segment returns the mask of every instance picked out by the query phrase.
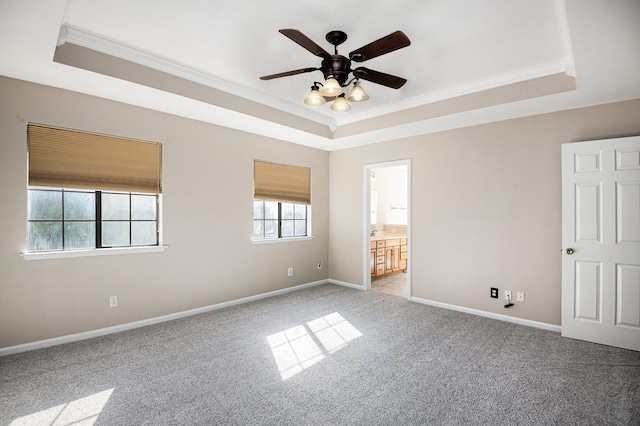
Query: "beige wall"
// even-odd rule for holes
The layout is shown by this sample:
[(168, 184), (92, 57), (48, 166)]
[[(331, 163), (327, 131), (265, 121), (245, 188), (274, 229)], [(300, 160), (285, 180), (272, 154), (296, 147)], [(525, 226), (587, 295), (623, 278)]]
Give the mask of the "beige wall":
[[(0, 348), (136, 321), (325, 279), (362, 285), (363, 254), (363, 165), (408, 158), (412, 160), (412, 263), (413, 293), (415, 297), (560, 325), (560, 145), (566, 142), (640, 134), (640, 100), (631, 101), (484, 125), (328, 153), (322, 151), (79, 94), (0, 77)], [(27, 261), (18, 255), (26, 247), (26, 125), (29, 121), (163, 143), (163, 224), (165, 252), (157, 253)], [(253, 158), (312, 167), (313, 241), (262, 245), (251, 245), (252, 165)], [(488, 296), (490, 286), (526, 292), (527, 300), (508, 311)], [(118, 295), (120, 307), (113, 309), (107, 307), (109, 296)], [(295, 267), (295, 277), (286, 277), (287, 266)], [(326, 265), (321, 272), (315, 267), (319, 259)]]
[[(635, 135), (640, 134), (640, 100), (631, 101), (501, 122), (333, 152), (330, 153), (330, 259), (332, 279), (359, 285), (363, 284), (363, 257), (353, 253), (363, 253), (363, 165), (401, 159), (412, 159), (412, 234), (412, 295), (419, 298), (559, 325), (561, 320), (561, 180), (560, 144), (568, 142)], [(504, 301), (489, 298), (489, 289), (493, 286), (511, 291), (526, 291), (526, 302), (504, 310)]]
[[(318, 260), (328, 266), (328, 153), (322, 151), (75, 93), (0, 77), (0, 347), (4, 347), (122, 324), (241, 298), (328, 278), (328, 268), (317, 271)], [(163, 227), (166, 252), (154, 253), (26, 261), (17, 254), (25, 251), (27, 191), (26, 126), (29, 121), (163, 143)], [(257, 245), (251, 244), (252, 222), (253, 158), (312, 167), (313, 241)], [(109, 298), (118, 295), (120, 307), (109, 309)], [(286, 272), (289, 265), (294, 267), (294, 277), (288, 278)]]

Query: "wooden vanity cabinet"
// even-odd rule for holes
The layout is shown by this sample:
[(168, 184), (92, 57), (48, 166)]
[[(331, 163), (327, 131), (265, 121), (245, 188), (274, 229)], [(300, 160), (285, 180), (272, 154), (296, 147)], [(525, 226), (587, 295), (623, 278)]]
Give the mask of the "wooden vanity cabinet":
[(400, 268), (400, 239), (390, 239), (385, 241), (385, 273), (399, 272)]
[(371, 269), (371, 276), (373, 277), (380, 276), (385, 274), (385, 240), (380, 240), (376, 241), (371, 241), (371, 255), (370, 259)]
[(375, 277), (406, 270), (407, 266), (407, 238), (400, 238), (398, 239), (392, 239), (373, 241), (371, 243), (371, 255), (370, 259), (371, 265), (371, 276)]
[(406, 238), (402, 238), (400, 244), (400, 269), (403, 270), (403, 271), (407, 269), (407, 240)]
[(376, 248), (374, 248), (374, 242), (372, 242), (371, 245), (370, 265), (371, 271), (371, 277), (377, 276), (376, 275)]

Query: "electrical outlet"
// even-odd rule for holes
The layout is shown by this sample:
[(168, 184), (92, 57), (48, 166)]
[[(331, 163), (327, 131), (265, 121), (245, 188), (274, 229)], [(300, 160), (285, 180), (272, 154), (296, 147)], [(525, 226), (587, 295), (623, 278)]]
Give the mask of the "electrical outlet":
[(320, 270), (322, 269), (322, 263), (320, 260), (317, 265), (317, 269)]
[(490, 290), (490, 297), (493, 298), (498, 298), (498, 288), (496, 288), (492, 287)]
[(289, 267), (287, 272), (289, 277), (293, 276), (293, 267)]
[(504, 296), (505, 300), (509, 300), (510, 302), (512, 299), (512, 294), (510, 290), (505, 290), (504, 292)]
[(110, 308), (114, 308), (118, 306), (118, 300), (117, 296), (110, 296), (109, 300), (110, 306)]
[(525, 300), (525, 293), (523, 292), (517, 292), (517, 299), (515, 299), (519, 302), (524, 302)]

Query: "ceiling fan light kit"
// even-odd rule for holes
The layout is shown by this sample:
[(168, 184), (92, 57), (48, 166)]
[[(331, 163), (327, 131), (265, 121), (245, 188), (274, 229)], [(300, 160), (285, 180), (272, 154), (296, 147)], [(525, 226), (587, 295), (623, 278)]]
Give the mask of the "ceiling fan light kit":
[(320, 92), (323, 96), (328, 97), (334, 97), (339, 95), (343, 93), (343, 90), (339, 82), (334, 78), (330, 76), (326, 79)]
[(324, 96), (320, 93), (318, 85), (316, 85), (320, 83), (315, 82), (306, 98), (305, 97), (304, 103), (309, 106), (321, 106), (325, 104), (326, 100)]
[(347, 97), (347, 100), (351, 102), (363, 102), (369, 99), (369, 97), (360, 84), (358, 80), (356, 80), (353, 87), (351, 91)]
[(334, 102), (331, 106), (330, 109), (337, 112), (344, 112), (348, 111), (352, 108), (351, 107), (344, 96), (344, 94), (342, 94), (336, 98)]
[[(406, 35), (400, 31), (395, 32), (370, 43), (349, 53), (348, 57), (338, 54), (337, 46), (346, 41), (347, 35), (343, 31), (335, 30), (326, 34), (326, 40), (334, 46), (334, 55), (329, 53), (298, 30), (292, 29), (280, 29), (281, 33), (313, 54), (323, 59), (320, 68), (305, 68), (259, 77), (263, 80), (267, 80), (321, 70), (325, 78), (324, 83), (315, 82), (304, 101), (307, 106), (323, 106), (327, 100), (334, 100), (330, 110), (341, 112), (345, 112), (351, 109), (349, 102), (362, 102), (370, 99), (360, 84), (360, 79), (365, 80), (391, 88), (398, 89), (406, 83), (406, 79), (383, 73), (363, 67), (351, 68), (352, 62), (362, 62), (402, 48), (410, 45), (410, 41)], [(353, 82), (353, 86), (348, 96), (345, 98), (344, 89)], [(354, 76), (349, 80), (350, 73)]]

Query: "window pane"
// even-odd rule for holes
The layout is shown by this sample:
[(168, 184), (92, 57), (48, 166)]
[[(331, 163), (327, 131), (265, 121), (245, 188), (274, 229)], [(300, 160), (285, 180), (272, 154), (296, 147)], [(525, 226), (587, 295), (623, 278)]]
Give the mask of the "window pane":
[(129, 214), (130, 210), (129, 201), (129, 194), (102, 193), (102, 220), (129, 220)]
[(78, 249), (95, 248), (95, 222), (65, 222), (64, 237), (64, 249)]
[(278, 219), (278, 203), (276, 202), (265, 201), (264, 203), (265, 207), (265, 218), (268, 219)]
[(307, 206), (300, 204), (279, 202), (275, 202), (260, 200), (254, 200), (254, 209), (253, 213), (254, 217), (253, 234), (253, 239), (262, 239), (290, 237), (307, 235)]
[(306, 236), (307, 234), (307, 224), (306, 220), (298, 220), (296, 221), (295, 222), (295, 236)]
[(30, 222), (28, 227), (29, 229), (29, 236), (28, 251), (43, 251), (62, 250), (62, 222)]
[(253, 238), (259, 239), (264, 238), (264, 224), (262, 220), (255, 220), (254, 223)]
[(153, 245), (157, 244), (156, 221), (146, 221), (144, 222), (131, 222), (131, 246), (140, 245)]
[(290, 237), (294, 236), (294, 221), (292, 220), (284, 220), (283, 218), (282, 223), (282, 237)]
[(102, 245), (107, 247), (122, 246), (127, 246), (130, 244), (129, 235), (129, 230), (130, 222), (126, 221), (127, 222), (102, 222)]
[(306, 212), (307, 206), (305, 205), (296, 204), (295, 207), (295, 219), (306, 219)]
[(282, 203), (282, 219), (293, 219), (293, 216), (294, 204), (288, 203)]
[(157, 219), (156, 212), (156, 196), (142, 195), (131, 195), (131, 220), (151, 220), (155, 221)]
[(278, 221), (276, 220), (266, 220), (264, 221), (265, 227), (265, 238), (278, 238)]
[(62, 191), (57, 191), (28, 190), (28, 218), (31, 220), (62, 220)]
[(95, 220), (95, 192), (86, 193), (88, 192), (68, 192), (64, 191), (64, 216), (65, 220)]
[(263, 219), (264, 217), (264, 203), (265, 202), (261, 201), (254, 200), (254, 219)]

